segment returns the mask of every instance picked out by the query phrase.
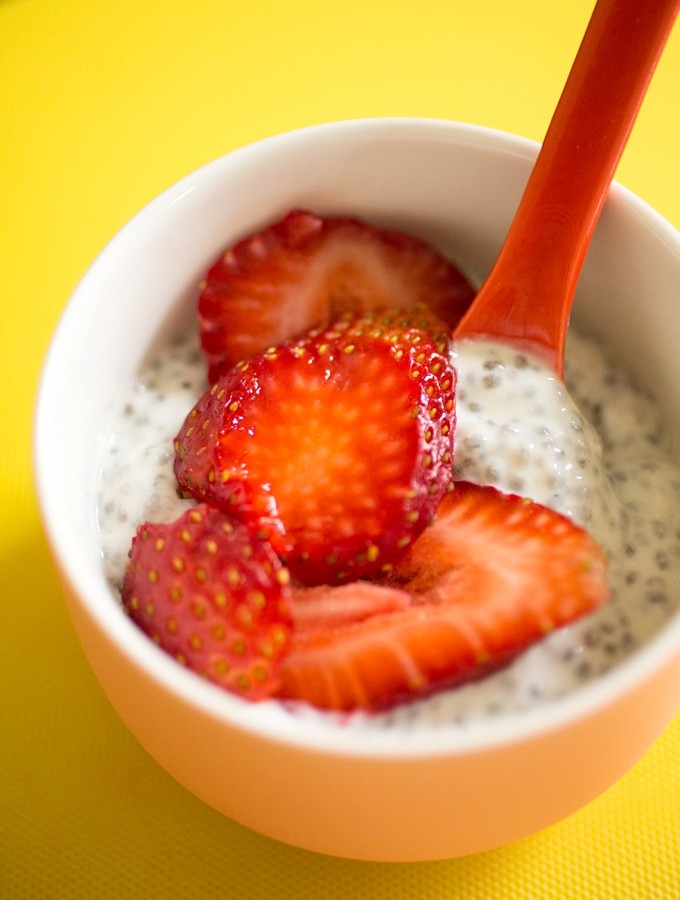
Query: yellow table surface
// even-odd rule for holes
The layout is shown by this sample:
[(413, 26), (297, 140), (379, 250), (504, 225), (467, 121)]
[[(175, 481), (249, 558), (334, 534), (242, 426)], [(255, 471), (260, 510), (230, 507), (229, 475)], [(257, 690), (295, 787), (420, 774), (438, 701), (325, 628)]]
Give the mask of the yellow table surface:
[[(0, 592), (0, 897), (5, 898), (367, 898), (636, 898), (680, 898), (680, 719), (675, 720), (645, 757), (616, 786), (570, 819), (510, 847), (464, 859), (418, 864), (372, 864), (328, 858), (278, 844), (225, 819), (186, 792), (148, 757), (117, 718), (88, 668), (72, 631), (42, 535), (33, 488), (30, 453), (32, 413), (40, 368), (54, 326), (81, 274), (108, 239), (143, 205), (185, 173), (240, 145), (285, 129), (337, 119), (381, 115), (410, 115), (464, 120), (542, 138), (591, 11), (593, 1), (499, 0), (245, 0), (0, 0), (0, 353), (2, 394)], [(680, 227), (680, 24), (672, 36), (619, 169), (618, 178)]]

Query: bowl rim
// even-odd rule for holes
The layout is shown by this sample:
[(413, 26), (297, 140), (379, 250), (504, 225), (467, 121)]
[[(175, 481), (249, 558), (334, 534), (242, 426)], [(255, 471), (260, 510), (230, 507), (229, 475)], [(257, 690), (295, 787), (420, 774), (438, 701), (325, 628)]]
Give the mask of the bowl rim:
[[(543, 705), (473, 721), (463, 726), (451, 723), (399, 730), (399, 742), (390, 728), (360, 730), (329, 726), (325, 716), (290, 715), (277, 700), (254, 704), (235, 697), (178, 665), (136, 628), (113, 599), (102, 574), (82, 565), (82, 556), (60, 526), (59, 511), (53, 491), (49, 449), (49, 411), (63, 345), (88, 300), (88, 289), (104, 260), (123, 249), (158, 211), (180, 202), (200, 184), (250, 154), (275, 151), (278, 147), (309, 138), (342, 138), (365, 132), (396, 140), (414, 136), (482, 146), (498, 152), (533, 160), (540, 145), (536, 141), (483, 125), (430, 118), (389, 116), (348, 119), (311, 125), (266, 137), (225, 153), (182, 177), (141, 208), (111, 239), (96, 256), (77, 285), (61, 315), (47, 351), (38, 386), (33, 433), (33, 463), (39, 509), (50, 549), (67, 589), (113, 645), (141, 672), (179, 700), (229, 727), (293, 747), (352, 757), (403, 759), (450, 756), (510, 746), (566, 727), (593, 715), (648, 680), (680, 652), (680, 614), (674, 613), (658, 632), (621, 663), (593, 681)], [(622, 184), (614, 182), (606, 205), (625, 207), (680, 256), (680, 234), (664, 217)]]

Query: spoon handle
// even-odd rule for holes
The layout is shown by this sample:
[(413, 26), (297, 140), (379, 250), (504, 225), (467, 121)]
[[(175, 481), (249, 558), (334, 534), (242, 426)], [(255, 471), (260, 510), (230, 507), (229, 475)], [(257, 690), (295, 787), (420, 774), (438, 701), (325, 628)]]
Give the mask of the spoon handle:
[(456, 337), (488, 337), (518, 344), (543, 357), (558, 375), (562, 375), (564, 343), (572, 301), (583, 262), (612, 179), (648, 85), (680, 7), (680, 0), (598, 0), (534, 167), (496, 263), (467, 314), (456, 329)]

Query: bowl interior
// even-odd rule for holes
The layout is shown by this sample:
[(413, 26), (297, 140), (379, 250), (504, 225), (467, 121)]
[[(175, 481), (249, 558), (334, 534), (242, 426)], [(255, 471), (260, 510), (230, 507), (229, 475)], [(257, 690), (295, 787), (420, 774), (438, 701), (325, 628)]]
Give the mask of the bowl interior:
[[(193, 173), (149, 205), (116, 236), (87, 272), (63, 316), (46, 362), (39, 400), (35, 436), (36, 470), (41, 507), (53, 551), (80, 604), (149, 676), (219, 717), (244, 721), (241, 703), (194, 678), (161, 654), (131, 625), (114, 602), (104, 578), (97, 541), (95, 503), (98, 466), (112, 416), (152, 346), (176, 332), (191, 317), (196, 287), (206, 268), (224, 246), (297, 206), (320, 213), (349, 214), (413, 232), (441, 247), (478, 283), (483, 279), (496, 257), (537, 151), (534, 143), (479, 127), (443, 122), (383, 119), (332, 124), (283, 135), (234, 152)], [(680, 360), (673, 336), (680, 333), (680, 304), (676, 302), (680, 271), (680, 238), (670, 225), (622, 187), (613, 186), (579, 284), (575, 313), (585, 328), (599, 334), (617, 356), (656, 397), (667, 413), (677, 446), (680, 439)], [(549, 724), (551, 717), (578, 715), (626, 687), (680, 643), (680, 623), (675, 619), (659, 637), (659, 643), (597, 685), (571, 698), (550, 714), (511, 723), (482, 724), (474, 739), (483, 743)], [(248, 714), (246, 727), (262, 729), (289, 741), (314, 739), (330, 747), (336, 739), (308, 724), (292, 736), (284, 719), (264, 710)], [(392, 744), (389, 735), (376, 739), (382, 753)]]

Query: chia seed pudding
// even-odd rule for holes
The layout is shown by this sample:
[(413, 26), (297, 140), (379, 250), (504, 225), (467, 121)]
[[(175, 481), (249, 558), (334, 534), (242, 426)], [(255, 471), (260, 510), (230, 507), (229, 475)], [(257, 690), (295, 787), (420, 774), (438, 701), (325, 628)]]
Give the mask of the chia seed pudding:
[[(291, 707), (291, 714), (341, 721), (344, 728), (466, 726), (492, 715), (513, 714), (554, 700), (600, 677), (634, 653), (669, 619), (680, 603), (680, 470), (673, 461), (662, 415), (645, 392), (637, 389), (594, 340), (572, 329), (568, 335), (564, 384), (534, 358), (507, 346), (479, 341), (461, 341), (452, 350), (458, 377), (454, 476), (526, 496), (555, 509), (587, 528), (609, 556), (612, 598), (602, 609), (544, 638), (507, 667), (479, 681), (439, 693), (380, 714), (335, 715), (303, 706)], [(142, 521), (170, 522), (193, 503), (178, 498), (173, 470), (173, 439), (189, 410), (206, 387), (204, 361), (193, 329), (187, 336), (163, 347), (143, 369), (113, 423), (102, 462), (97, 523), (105, 573), (117, 599), (133, 532)]]

